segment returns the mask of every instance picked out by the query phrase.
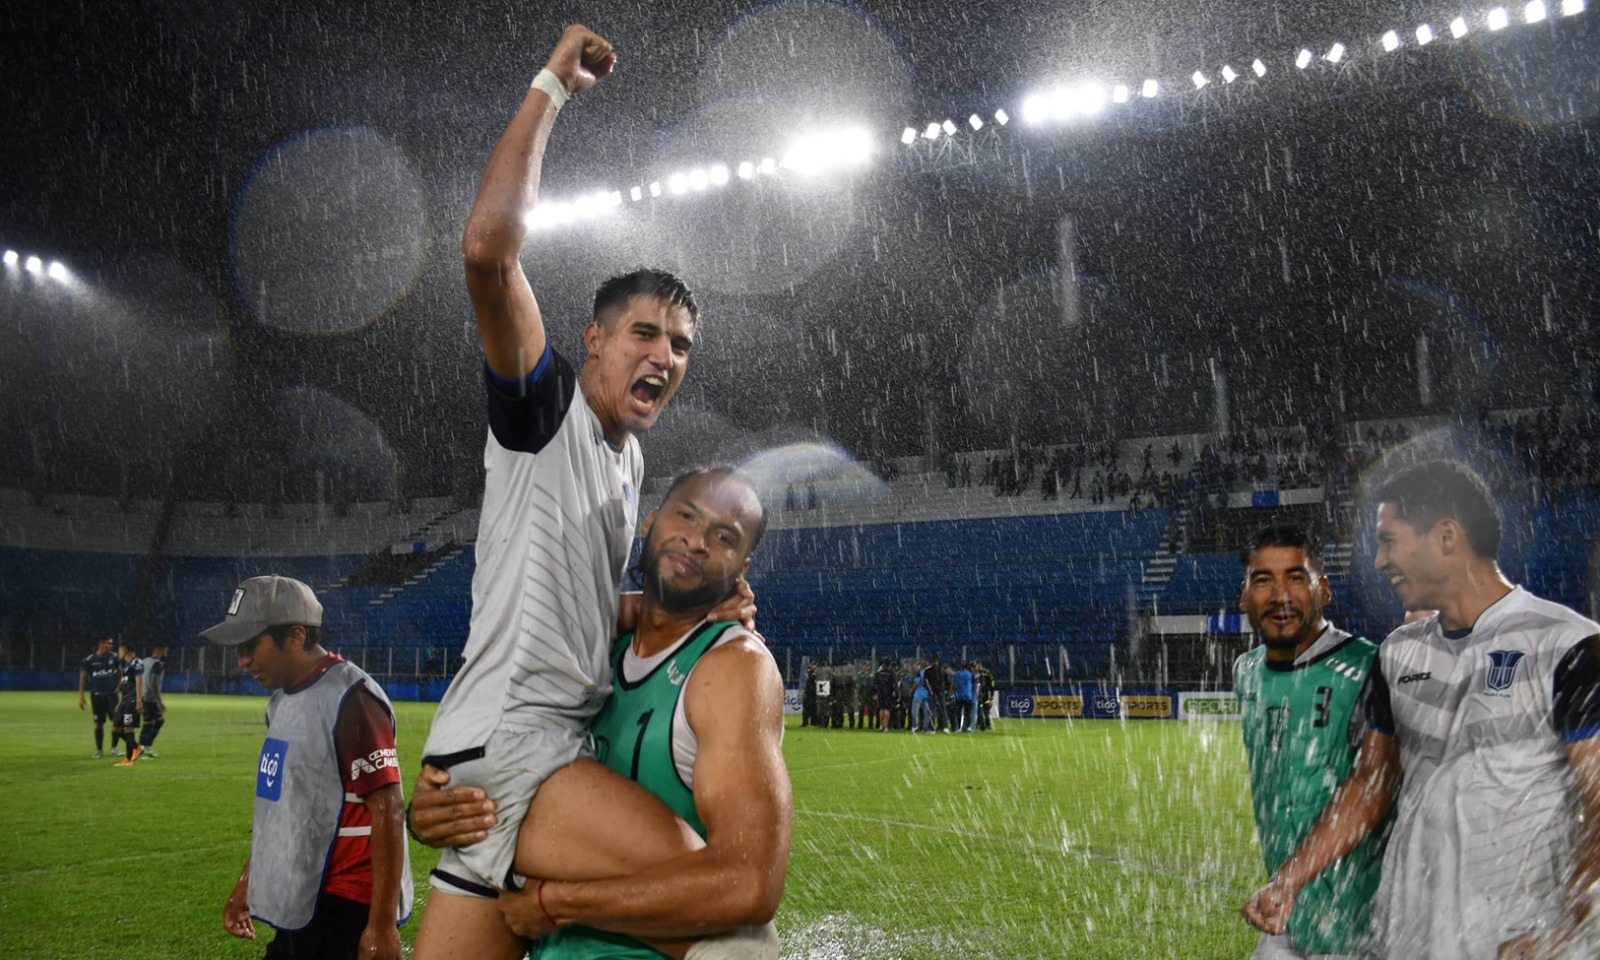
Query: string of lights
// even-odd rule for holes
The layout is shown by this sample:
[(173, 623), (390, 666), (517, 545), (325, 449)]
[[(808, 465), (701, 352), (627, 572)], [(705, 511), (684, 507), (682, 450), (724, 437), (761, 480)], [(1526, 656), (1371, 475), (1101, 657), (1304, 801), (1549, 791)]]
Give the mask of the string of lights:
[[(1290, 55), (1269, 55), (1252, 58), (1246, 67), (1227, 62), (1209, 71), (1196, 69), (1186, 84), (1145, 77), (1141, 82), (1086, 82), (1025, 94), (1016, 112), (1023, 125), (1034, 128), (1092, 118), (1135, 101), (1197, 94), (1219, 80), (1225, 87), (1242, 79), (1247, 69), (1259, 84), (1291, 64), (1296, 71), (1308, 71), (1319, 59), (1333, 67), (1363, 57), (1379, 57), (1445, 40), (1430, 23), (1422, 23), (1409, 33), (1410, 43), (1395, 28), (1364, 44), (1333, 43), (1319, 55), (1303, 46)], [(529, 229), (550, 229), (592, 217), (611, 214), (628, 204), (670, 200), (727, 186), (732, 180), (728, 164), (715, 163), (679, 171), (623, 189), (601, 190), (571, 199), (542, 200), (528, 218)], [(854, 126), (799, 136), (778, 159), (770, 156), (733, 163), (738, 180), (751, 180), (764, 177), (809, 176), (867, 165), (880, 148), (879, 139), (862, 127)], [(964, 128), (951, 118), (904, 126), (898, 138), (902, 147), (917, 149), (1009, 125), (1013, 116), (1003, 106), (990, 114), (970, 113)], [(1512, 14), (1502, 5), (1476, 15), (1455, 17), (1447, 26), (1450, 42), (1461, 42), (1479, 30), (1495, 34), (1512, 26)], [(1551, 17), (1545, 0), (1531, 0), (1521, 8), (1520, 19), (1525, 26), (1543, 22)], [(1585, 13), (1587, 0), (1560, 0), (1559, 13), (1564, 19)]]

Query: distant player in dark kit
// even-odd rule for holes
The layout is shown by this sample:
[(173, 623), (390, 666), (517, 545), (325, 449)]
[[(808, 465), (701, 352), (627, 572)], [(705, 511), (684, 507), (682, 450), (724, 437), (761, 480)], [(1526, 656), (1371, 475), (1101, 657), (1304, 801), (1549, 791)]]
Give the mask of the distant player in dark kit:
[(977, 688), (978, 701), (977, 730), (986, 731), (991, 729), (991, 714), (993, 706), (995, 689), (995, 679), (991, 670), (981, 661), (974, 661), (974, 671)]
[(139, 722), (139, 716), (143, 709), (142, 664), (131, 645), (125, 642), (119, 645), (118, 656), (120, 667), (119, 699), (113, 715), (112, 748), (116, 749), (119, 740), (126, 742), (126, 758), (119, 762), (118, 766), (131, 765), (139, 750), (134, 738)]
[(884, 733), (891, 729), (891, 713), (896, 697), (898, 684), (892, 658), (884, 657), (874, 678), (875, 692), (878, 708), (879, 730)]
[[(1257, 829), (1267, 871), (1277, 870), (1304, 838), (1338, 786), (1353, 768), (1365, 728), (1362, 700), (1370, 685), (1377, 645), (1339, 630), (1322, 613), (1332, 598), (1316, 544), (1304, 529), (1283, 523), (1258, 530), (1241, 556), (1244, 574), (1240, 603), (1261, 643), (1240, 656), (1233, 667)], [(1252, 960), (1313, 960), (1365, 956), (1369, 954), (1372, 898), (1378, 885), (1387, 830), (1378, 831), (1303, 890), (1285, 933), (1261, 935)]]
[(232, 936), (254, 941), (257, 918), (278, 931), (265, 953), (266, 960), (399, 960), (403, 955), (397, 928), (410, 914), (413, 894), (393, 710), (383, 690), (367, 673), (320, 645), (323, 608), (308, 585), (292, 578), (270, 575), (243, 580), (234, 591), (224, 620), (200, 633), (208, 641), (234, 650), (238, 665), (272, 693), (266, 709), (266, 734), (256, 766), (250, 856), (223, 907), (223, 925)]
[(78, 687), (78, 710), (86, 709), (86, 695), (93, 710), (96, 750), (92, 758), (102, 758), (104, 754), (104, 725), (107, 717), (111, 716), (116, 706), (116, 693), (120, 671), (120, 664), (112, 649), (114, 642), (111, 637), (104, 637), (97, 641), (95, 652), (85, 657), (81, 663)]
[(165, 708), (162, 693), (162, 683), (164, 676), (164, 661), (168, 651), (167, 644), (156, 644), (150, 656), (142, 660), (143, 700), (143, 722), (139, 737), (139, 749), (135, 751), (135, 759), (147, 759), (155, 756), (151, 748), (164, 723)]

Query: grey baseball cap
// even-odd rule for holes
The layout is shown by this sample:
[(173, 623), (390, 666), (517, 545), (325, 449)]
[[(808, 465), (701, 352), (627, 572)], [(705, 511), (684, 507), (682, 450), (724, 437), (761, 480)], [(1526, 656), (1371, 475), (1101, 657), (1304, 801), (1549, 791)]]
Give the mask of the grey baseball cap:
[(323, 619), (323, 608), (308, 585), (296, 579), (275, 575), (247, 579), (238, 585), (229, 604), (226, 618), (221, 623), (201, 632), (200, 636), (213, 643), (228, 646), (238, 645), (258, 636), (271, 627), (288, 625), (321, 626)]

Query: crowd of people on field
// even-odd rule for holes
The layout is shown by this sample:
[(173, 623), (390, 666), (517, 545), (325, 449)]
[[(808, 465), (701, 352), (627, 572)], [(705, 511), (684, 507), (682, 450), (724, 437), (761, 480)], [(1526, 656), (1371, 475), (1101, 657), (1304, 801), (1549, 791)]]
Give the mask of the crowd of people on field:
[(995, 677), (981, 659), (945, 664), (936, 652), (925, 659), (896, 660), (885, 656), (875, 666), (867, 659), (837, 665), (808, 662), (801, 690), (801, 726), (924, 733), (928, 732), (975, 732), (989, 729), (995, 694)]

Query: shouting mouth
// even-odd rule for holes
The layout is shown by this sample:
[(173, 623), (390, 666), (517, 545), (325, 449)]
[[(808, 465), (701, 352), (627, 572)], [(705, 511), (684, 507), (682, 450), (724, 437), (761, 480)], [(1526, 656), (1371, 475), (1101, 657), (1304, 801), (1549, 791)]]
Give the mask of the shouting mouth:
[(657, 375), (647, 375), (636, 381), (630, 391), (630, 398), (635, 409), (641, 415), (647, 415), (655, 411), (666, 389), (666, 381)]

